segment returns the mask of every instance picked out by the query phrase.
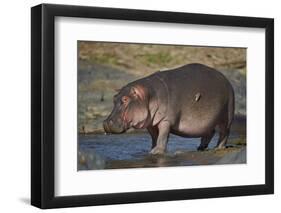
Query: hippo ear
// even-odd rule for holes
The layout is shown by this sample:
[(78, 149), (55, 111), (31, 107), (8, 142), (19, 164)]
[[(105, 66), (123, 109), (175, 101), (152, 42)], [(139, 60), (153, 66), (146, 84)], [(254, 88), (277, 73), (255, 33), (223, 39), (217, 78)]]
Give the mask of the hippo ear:
[(136, 85), (131, 88), (131, 92), (130, 92), (132, 96), (141, 100), (145, 100), (147, 96), (147, 89), (141, 85)]

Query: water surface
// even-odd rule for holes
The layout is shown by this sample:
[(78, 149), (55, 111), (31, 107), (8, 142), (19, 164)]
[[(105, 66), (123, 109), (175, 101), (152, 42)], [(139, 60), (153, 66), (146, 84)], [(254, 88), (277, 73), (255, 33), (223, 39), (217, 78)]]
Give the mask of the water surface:
[[(146, 167), (153, 166), (153, 163), (156, 158), (149, 155), (149, 152), (151, 148), (151, 138), (149, 134), (145, 133), (138, 133), (134, 134), (130, 133), (131, 134), (112, 134), (108, 135), (102, 134), (80, 135), (79, 138), (79, 149), (80, 153), (88, 153), (92, 161), (96, 161), (99, 165), (91, 165), (96, 169), (111, 167), (114, 163), (114, 167), (128, 167), (128, 165), (136, 165), (139, 167)], [(189, 152), (195, 152), (200, 143), (200, 138), (185, 138), (170, 134), (169, 140), (167, 148), (167, 152), (166, 156), (171, 157), (178, 153)], [(210, 150), (214, 148), (218, 140), (218, 135), (216, 134), (211, 141), (208, 147)], [(229, 138), (229, 142), (235, 139), (239, 139), (240, 135), (232, 133)], [(200, 164), (200, 162), (194, 162), (190, 160), (183, 163), (180, 163), (181, 164), (187, 165)], [(205, 162), (211, 159), (209, 157), (204, 160), (204, 155), (201, 160)], [(167, 164), (172, 165), (171, 161), (166, 159)], [(174, 163), (179, 165), (179, 162), (175, 163), (174, 158), (173, 160)], [(139, 165), (141, 164), (149, 164), (147, 165)], [(159, 157), (156, 159), (160, 159)]]

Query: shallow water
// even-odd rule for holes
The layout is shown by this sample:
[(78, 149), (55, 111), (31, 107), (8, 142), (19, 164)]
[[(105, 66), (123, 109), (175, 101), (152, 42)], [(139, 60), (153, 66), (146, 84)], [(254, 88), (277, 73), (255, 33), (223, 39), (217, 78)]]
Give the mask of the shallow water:
[[(145, 133), (139, 133), (135, 134), (128, 134), (106, 135), (102, 134), (92, 135), (79, 135), (79, 150), (82, 150), (83, 152), (94, 153), (104, 160), (105, 162), (115, 160), (134, 160), (141, 159), (147, 156), (151, 148), (151, 138), (149, 134)], [(176, 153), (180, 151), (196, 151), (200, 143), (200, 138), (185, 138), (173, 135), (170, 135), (167, 150), (168, 153)], [(216, 144), (218, 139), (217, 133), (213, 138), (208, 147), (210, 149), (214, 148)], [(229, 139), (234, 139), (239, 138), (239, 134), (231, 134)]]

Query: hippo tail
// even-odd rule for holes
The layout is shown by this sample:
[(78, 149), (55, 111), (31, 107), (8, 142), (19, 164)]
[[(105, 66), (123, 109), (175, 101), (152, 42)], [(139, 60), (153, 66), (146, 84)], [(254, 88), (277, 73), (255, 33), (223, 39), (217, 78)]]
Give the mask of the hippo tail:
[(230, 88), (230, 92), (228, 104), (228, 118), (227, 129), (230, 129), (234, 116), (235, 106), (235, 97), (233, 88), (230, 84), (231, 90)]

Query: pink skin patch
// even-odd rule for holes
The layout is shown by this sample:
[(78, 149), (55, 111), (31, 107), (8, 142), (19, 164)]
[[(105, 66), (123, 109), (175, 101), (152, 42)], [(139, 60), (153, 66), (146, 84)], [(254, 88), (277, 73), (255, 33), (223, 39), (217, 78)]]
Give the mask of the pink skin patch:
[(127, 96), (123, 96), (121, 99), (125, 109), (122, 114), (121, 117), (123, 123), (127, 124), (131, 121), (129, 121), (127, 115), (127, 111), (126, 109), (128, 105), (130, 98)]
[(133, 127), (138, 129), (147, 127), (146, 126), (148, 113), (146, 111), (149, 109), (146, 109), (144, 101), (145, 103), (147, 100), (147, 92), (146, 88), (141, 85), (136, 85), (131, 88), (131, 89), (129, 94), (121, 97), (122, 106), (123, 110), (121, 111), (122, 113), (120, 117), (123, 124), (124, 124), (125, 128)]
[(146, 87), (145, 89), (144, 87), (140, 85), (135, 85), (137, 86), (132, 87), (131, 92), (133, 96), (138, 98), (143, 101), (146, 99), (147, 95)]

